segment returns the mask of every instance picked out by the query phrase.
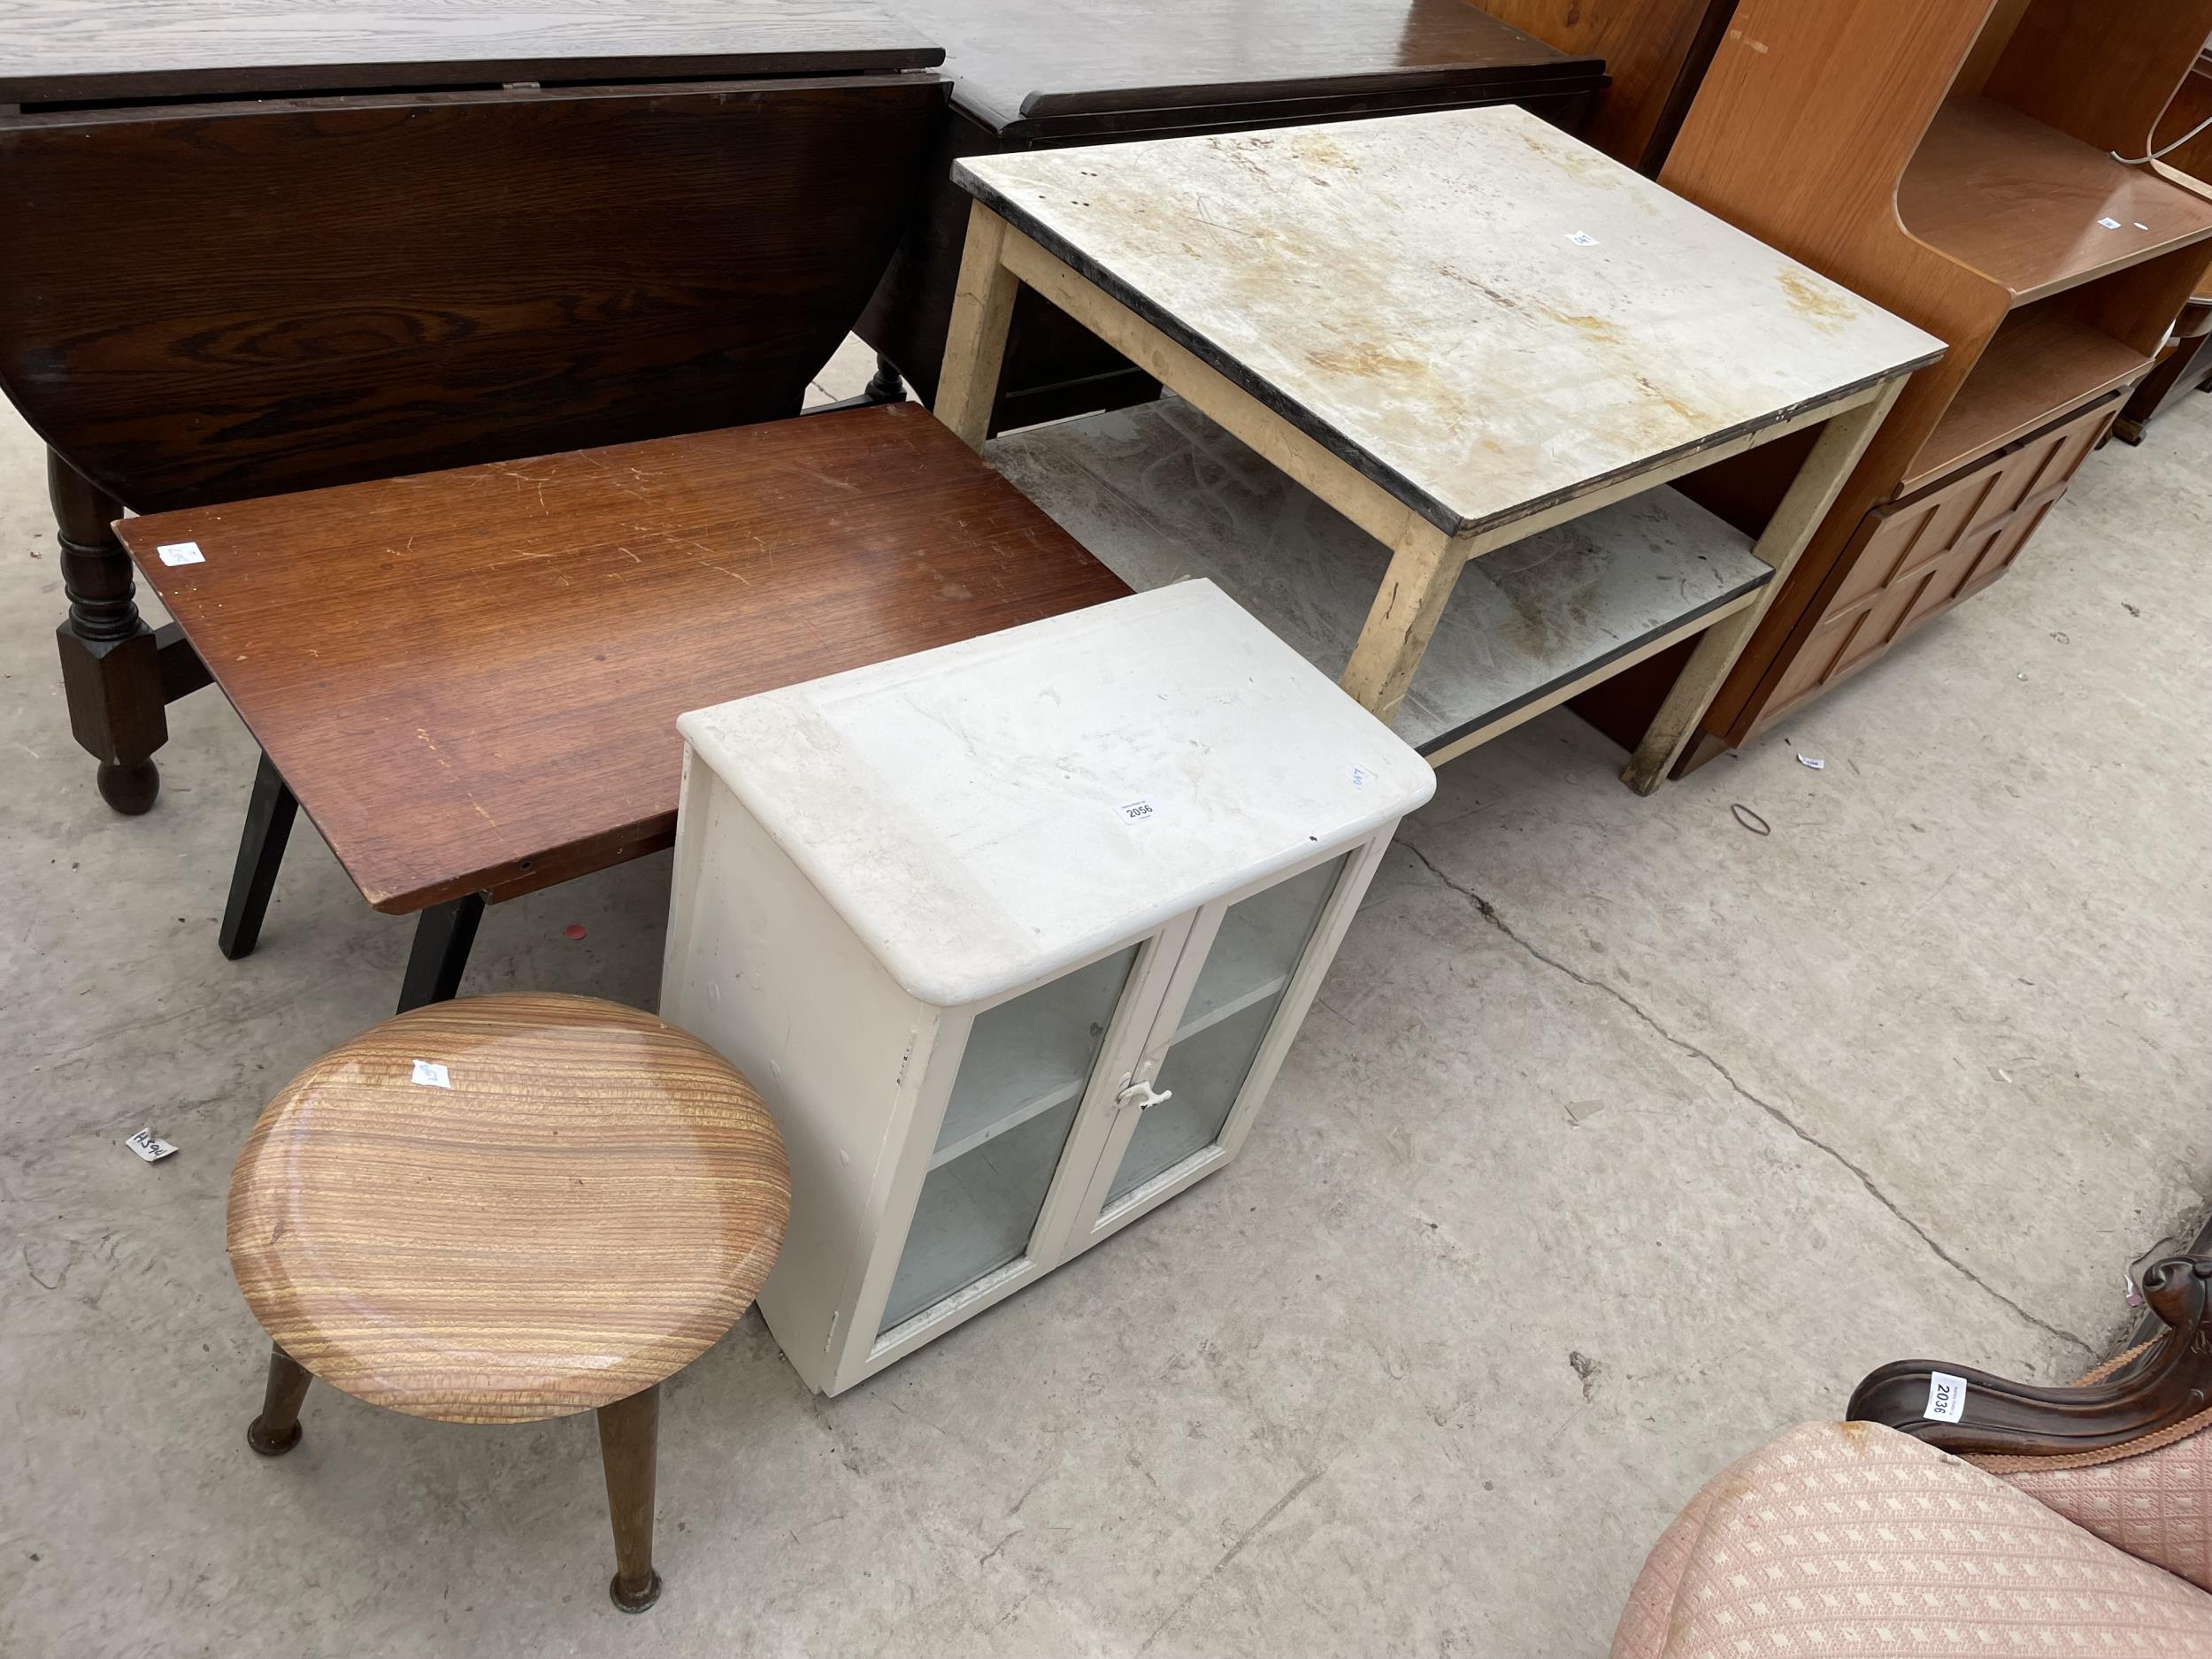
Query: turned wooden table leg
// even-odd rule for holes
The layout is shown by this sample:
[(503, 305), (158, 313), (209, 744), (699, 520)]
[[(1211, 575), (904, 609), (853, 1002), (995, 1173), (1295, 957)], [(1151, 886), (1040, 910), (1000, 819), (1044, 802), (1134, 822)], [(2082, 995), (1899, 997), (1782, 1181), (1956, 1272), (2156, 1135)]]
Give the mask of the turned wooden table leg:
[(303, 1435), (299, 1413), (312, 1376), (280, 1348), (272, 1345), (263, 1410), (250, 1426), (246, 1436), (252, 1451), (265, 1456), (282, 1455), (296, 1448)]
[(168, 737), (157, 641), (136, 610), (132, 565), (109, 526), (122, 514), (121, 505), (50, 449), (49, 487), (60, 550), (60, 567), (70, 610), (57, 635), (73, 736), (100, 763), (96, 780), (102, 797), (119, 813), (140, 815), (153, 806), (160, 778), (152, 756)]
[(886, 355), (879, 352), (876, 360), (877, 367), (861, 396), (867, 403), (879, 405), (893, 404), (906, 401), (906, 387), (899, 370)]
[(611, 1584), (611, 1597), (618, 1609), (634, 1613), (645, 1611), (658, 1600), (663, 1583), (651, 1564), (660, 1387), (657, 1384), (624, 1400), (598, 1409), (597, 1418), (618, 1568)]

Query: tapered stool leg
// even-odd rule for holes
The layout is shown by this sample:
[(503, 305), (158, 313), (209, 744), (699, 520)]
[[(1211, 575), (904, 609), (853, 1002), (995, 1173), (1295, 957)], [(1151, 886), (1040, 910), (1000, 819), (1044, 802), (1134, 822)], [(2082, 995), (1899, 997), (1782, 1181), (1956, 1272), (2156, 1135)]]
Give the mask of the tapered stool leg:
[(663, 1584), (652, 1563), (659, 1390), (658, 1384), (625, 1400), (597, 1409), (597, 1419), (618, 1564), (610, 1592), (615, 1606), (626, 1612), (641, 1613), (656, 1603)]
[(247, 1437), (250, 1449), (266, 1457), (287, 1454), (298, 1444), (303, 1432), (299, 1419), (299, 1412), (312, 1376), (280, 1348), (272, 1346), (263, 1409), (249, 1428)]

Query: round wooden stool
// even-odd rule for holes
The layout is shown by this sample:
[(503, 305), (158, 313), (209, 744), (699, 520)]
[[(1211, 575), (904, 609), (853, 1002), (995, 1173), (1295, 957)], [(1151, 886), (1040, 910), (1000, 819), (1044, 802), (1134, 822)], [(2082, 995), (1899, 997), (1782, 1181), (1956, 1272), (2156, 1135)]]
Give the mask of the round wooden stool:
[(245, 1299), (273, 1340), (265, 1406), (247, 1433), (254, 1451), (277, 1456), (296, 1447), (311, 1373), (351, 1395), (411, 1415), (462, 1424), (518, 1423), (596, 1409), (615, 1544), (614, 1604), (628, 1612), (650, 1607), (661, 1588), (651, 1558), (659, 1384), (715, 1343), (748, 1309), (774, 1262), (789, 1213), (789, 1175), (779, 1133), (750, 1085), (705, 1044), (649, 1015), (591, 998), (549, 995), (485, 996), (433, 1004), (383, 1023), (313, 1063), (266, 1107), (236, 1164), (228, 1205), (227, 1248)]

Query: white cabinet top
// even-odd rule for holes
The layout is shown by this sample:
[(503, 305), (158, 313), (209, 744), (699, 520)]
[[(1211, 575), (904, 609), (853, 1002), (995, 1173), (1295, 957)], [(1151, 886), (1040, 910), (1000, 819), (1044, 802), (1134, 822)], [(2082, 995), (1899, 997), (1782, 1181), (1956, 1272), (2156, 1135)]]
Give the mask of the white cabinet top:
[(1024, 626), (681, 716), (681, 733), (908, 993), (932, 1005), (959, 1007), (1016, 989), (1321, 850), (1357, 839), (1426, 802), (1434, 775), (1421, 757), (1207, 580), (1181, 583)]
[(970, 158), (955, 165), (956, 180), (1042, 247), (1440, 527), (1469, 535), (1719, 445), (1940, 356), (1944, 343), (1523, 111), (1505, 106)]

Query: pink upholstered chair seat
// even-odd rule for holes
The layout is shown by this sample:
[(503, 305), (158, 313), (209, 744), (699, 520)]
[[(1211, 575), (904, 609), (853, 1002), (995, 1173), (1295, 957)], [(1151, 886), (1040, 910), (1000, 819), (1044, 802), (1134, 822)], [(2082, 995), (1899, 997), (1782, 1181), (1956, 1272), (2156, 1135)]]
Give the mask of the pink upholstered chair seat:
[(2212, 1594), (2129, 1551), (2147, 1543), (2175, 1571), (2206, 1571), (2207, 1435), (2088, 1467), (1995, 1474), (1878, 1424), (1803, 1424), (1742, 1459), (1707, 1485), (1656, 1544), (1637, 1583), (1612, 1646), (1613, 1659), (1909, 1659), (2098, 1655), (2102, 1659), (2212, 1659)]

